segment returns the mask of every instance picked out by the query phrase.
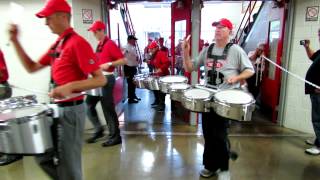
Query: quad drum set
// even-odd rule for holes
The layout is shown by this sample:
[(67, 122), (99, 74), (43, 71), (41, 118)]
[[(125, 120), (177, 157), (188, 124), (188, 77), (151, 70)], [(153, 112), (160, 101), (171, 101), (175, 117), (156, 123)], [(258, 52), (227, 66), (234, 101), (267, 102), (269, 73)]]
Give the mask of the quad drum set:
[(177, 101), (181, 103), (183, 107), (193, 112), (210, 112), (211, 110), (215, 111), (218, 115), (232, 120), (243, 121), (250, 121), (255, 107), (255, 101), (252, 95), (249, 93), (239, 89), (230, 89), (226, 90), (218, 89), (213, 86), (205, 85), (201, 85), (197, 84), (192, 86), (188, 84), (188, 80), (186, 77), (178, 75), (171, 75), (160, 77), (152, 75), (146, 74), (139, 74), (134, 77), (134, 81), (137, 88), (147, 89), (152, 90), (159, 90), (170, 95), (171, 100)]

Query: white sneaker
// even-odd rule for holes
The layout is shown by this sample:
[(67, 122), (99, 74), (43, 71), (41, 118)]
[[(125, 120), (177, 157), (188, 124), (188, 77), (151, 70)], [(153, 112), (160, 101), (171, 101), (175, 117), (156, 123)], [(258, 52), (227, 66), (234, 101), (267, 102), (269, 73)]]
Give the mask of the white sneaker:
[(207, 169), (204, 168), (199, 172), (200, 176), (207, 178), (211, 177), (211, 176), (215, 175), (216, 172), (211, 171)]
[(230, 171), (222, 171), (218, 173), (218, 180), (230, 180), (231, 179), (230, 175)]
[(314, 146), (314, 147), (306, 149), (305, 152), (312, 155), (320, 155), (320, 148)]

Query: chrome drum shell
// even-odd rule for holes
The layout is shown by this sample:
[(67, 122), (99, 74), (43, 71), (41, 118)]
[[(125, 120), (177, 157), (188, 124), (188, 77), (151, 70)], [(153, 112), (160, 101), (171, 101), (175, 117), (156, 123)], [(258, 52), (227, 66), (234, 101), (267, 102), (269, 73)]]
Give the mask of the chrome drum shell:
[(182, 96), (184, 91), (191, 88), (191, 85), (184, 83), (174, 83), (176, 84), (171, 84), (168, 89), (170, 96), (171, 100), (178, 101), (178, 102), (182, 102)]
[(146, 88), (144, 84), (144, 79), (149, 75), (145, 74), (138, 74), (134, 76), (133, 81), (137, 88), (144, 89)]
[(144, 86), (148, 89), (151, 90), (160, 90), (159, 82), (159, 78), (155, 76), (150, 76), (146, 77), (143, 81)]
[(188, 82), (188, 78), (183, 76), (177, 75), (167, 75), (169, 76), (164, 76), (159, 78), (160, 88), (160, 90), (164, 93), (169, 93), (169, 86), (175, 83), (186, 83)]
[(182, 98), (182, 105), (187, 109), (194, 112), (210, 112), (211, 104), (213, 95), (212, 92), (210, 92), (204, 89), (192, 88), (187, 90), (186, 89), (183, 93)]
[[(241, 121), (251, 121), (252, 115), (253, 110), (254, 112), (255, 106), (255, 101), (251, 94), (248, 93), (241, 90), (233, 89), (231, 90), (223, 90), (219, 92), (218, 92), (214, 95), (213, 100), (212, 107), (217, 114), (223, 117), (234, 120)], [(226, 100), (220, 100), (222, 99), (217, 97), (222, 93), (225, 93), (226, 96), (231, 96), (231, 93), (233, 93), (235, 97), (245, 97), (245, 99), (240, 101), (241, 102), (233, 102)], [(227, 94), (230, 93), (229, 95)]]
[(53, 148), (53, 144), (51, 130), (51, 126), (53, 122), (52, 118), (48, 116), (50, 109), (46, 106), (41, 104), (37, 104), (33, 106), (23, 107), (16, 109), (9, 109), (5, 110), (0, 113), (0, 152), (7, 154), (16, 154), (31, 155), (42, 154), (52, 150)]
[(135, 77), (133, 80), (135, 85), (136, 85), (137, 88), (144, 89), (146, 88), (144, 84), (144, 81), (145, 77)]

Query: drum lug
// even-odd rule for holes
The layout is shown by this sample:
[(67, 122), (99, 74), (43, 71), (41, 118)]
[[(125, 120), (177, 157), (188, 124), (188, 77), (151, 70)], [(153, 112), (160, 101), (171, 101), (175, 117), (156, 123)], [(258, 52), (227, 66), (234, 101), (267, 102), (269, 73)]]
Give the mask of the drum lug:
[(48, 105), (49, 109), (47, 112), (47, 116), (51, 116), (53, 118), (59, 118), (59, 109), (57, 105), (58, 104), (48, 104), (47, 107)]

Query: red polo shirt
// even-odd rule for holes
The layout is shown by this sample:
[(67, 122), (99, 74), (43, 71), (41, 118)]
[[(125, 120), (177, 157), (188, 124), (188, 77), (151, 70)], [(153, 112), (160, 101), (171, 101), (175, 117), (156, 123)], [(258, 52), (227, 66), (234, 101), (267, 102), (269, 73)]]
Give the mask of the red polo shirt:
[[(88, 74), (99, 69), (96, 57), (92, 48), (88, 42), (74, 31), (72, 28), (69, 28), (59, 36), (57, 40), (52, 46), (40, 59), (39, 63), (43, 65), (52, 65), (52, 77), (54, 81), (57, 85), (62, 85), (66, 84), (70, 82), (82, 80), (87, 79)], [(52, 55), (54, 51), (51, 48), (58, 44), (61, 46), (57, 46), (56, 52), (60, 52), (59, 53), (58, 57), (53, 57)], [(83, 96), (68, 100), (66, 101), (71, 101), (76, 100), (83, 99)]]
[(0, 83), (3, 83), (7, 81), (9, 76), (8, 73), (5, 61), (4, 56), (1, 50), (0, 51), (0, 71), (2, 75), (0, 78)]
[(169, 69), (168, 69), (170, 65), (170, 61), (169, 60), (166, 52), (159, 50), (156, 53), (156, 54), (152, 60), (151, 61), (153, 66), (157, 69), (161, 69), (162, 72), (157, 75), (161, 76), (169, 75)]
[[(99, 42), (98, 47), (96, 51), (96, 54), (99, 60), (99, 65), (102, 64), (115, 61), (119, 59), (124, 58), (124, 55), (120, 49), (116, 44), (116, 43), (107, 37), (106, 36), (104, 40)], [(113, 72), (115, 68), (112, 66), (106, 71), (109, 72)], [(103, 47), (100, 47), (101, 46)]]

